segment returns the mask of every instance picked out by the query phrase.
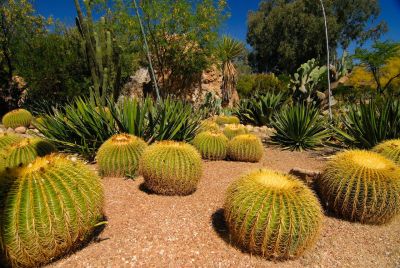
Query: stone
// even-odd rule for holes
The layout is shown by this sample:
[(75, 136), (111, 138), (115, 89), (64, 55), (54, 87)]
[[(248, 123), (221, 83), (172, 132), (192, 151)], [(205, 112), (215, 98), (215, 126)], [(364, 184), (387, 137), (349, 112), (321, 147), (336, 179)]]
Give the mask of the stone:
[(7, 133), (15, 133), (14, 129), (10, 128), (8, 128), (7, 131)]
[(21, 134), (25, 134), (27, 130), (27, 128), (23, 126), (15, 128), (15, 133)]

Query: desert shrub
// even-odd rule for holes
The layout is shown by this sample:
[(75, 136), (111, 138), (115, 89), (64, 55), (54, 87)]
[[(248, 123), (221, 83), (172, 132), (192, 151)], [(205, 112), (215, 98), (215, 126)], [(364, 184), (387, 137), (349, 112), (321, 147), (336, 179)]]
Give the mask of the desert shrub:
[(227, 124), (229, 125), (225, 125), (223, 132), (226, 137), (230, 140), (239, 135), (247, 134), (248, 132), (247, 128), (243, 125), (239, 124)]
[(212, 132), (206, 131), (208, 132), (202, 132), (197, 135), (196, 136), (193, 141), (193, 144), (200, 153), (204, 159), (213, 160), (222, 160), (226, 158), (227, 152), (228, 138), (224, 134), (216, 132)]
[(237, 87), (237, 90), (241, 98), (246, 98), (251, 97), (256, 94), (277, 93), (284, 93), (288, 91), (287, 84), (286, 82), (282, 81), (272, 73), (268, 74), (253, 74), (243, 75), (239, 76)]
[(24, 109), (17, 109), (9, 112), (3, 116), (2, 121), (2, 122), (6, 128), (15, 128), (20, 126), (24, 126), (27, 127), (30, 125), (32, 118), (32, 114), (28, 111)]
[(50, 262), (54, 259), (71, 252), (88, 239), (97, 224), (102, 220), (104, 199), (102, 185), (96, 174), (79, 162), (73, 162), (61, 156), (52, 155), (37, 159), (30, 165), (17, 168), (6, 174), (0, 175), (2, 182), (0, 200), (2, 205), (0, 209), (0, 228), (1, 246), (4, 252), (4, 261), (12, 267), (37, 267)]
[(301, 105), (296, 105), (287, 107), (276, 113), (273, 120), (272, 125), (275, 128), (276, 132), (272, 137), (273, 141), (279, 144), (286, 149), (302, 151), (303, 150), (314, 149), (315, 147), (323, 145), (324, 141), (330, 136), (330, 132), (327, 128), (325, 120), (320, 114), (319, 110), (311, 106)]
[(228, 154), (229, 158), (235, 161), (250, 162), (259, 162), (262, 157), (264, 153), (264, 148), (260, 138), (254, 135), (250, 134), (240, 135), (235, 137), (229, 141), (228, 146)]
[(148, 189), (162, 195), (189, 195), (195, 191), (202, 174), (202, 163), (200, 154), (198, 152), (193, 146), (183, 142), (165, 141), (161, 141), (149, 146), (143, 153), (140, 165), (140, 169), (141, 175), (143, 175), (145, 184)]
[(376, 100), (372, 100), (369, 102), (361, 102), (361, 103), (350, 107), (349, 111), (341, 118), (342, 127), (336, 127), (335, 129), (340, 139), (349, 146), (353, 147), (369, 149), (373, 147), (384, 140), (400, 138), (400, 102), (389, 99), (384, 101)]
[(372, 150), (373, 151), (378, 153), (393, 161), (397, 164), (400, 165), (400, 139), (394, 139), (392, 140), (388, 140), (381, 143), (375, 146)]
[(338, 215), (346, 219), (353, 221), (358, 221), (362, 223), (381, 224), (388, 222), (395, 216), (400, 213), (400, 170), (395, 163), (376, 153), (359, 150), (353, 150), (340, 153), (330, 160), (325, 169), (319, 181), (320, 197), (327, 206)]
[(116, 134), (106, 141), (99, 149), (96, 157), (99, 167), (100, 174), (104, 176), (130, 176), (135, 175), (139, 165), (139, 161), (141, 156), (147, 145), (145, 141), (135, 136), (127, 134)]
[(225, 217), (231, 237), (235, 243), (249, 253), (259, 255), (268, 259), (286, 259), (299, 256), (308, 248), (314, 244), (322, 224), (323, 215), (321, 206), (316, 196), (303, 182), (292, 176), (269, 170), (264, 169), (249, 173), (231, 184), (227, 190), (224, 208)]
[(241, 124), (249, 124), (253, 125), (258, 126), (270, 125), (273, 114), (281, 107), (284, 101), (284, 97), (282, 93), (275, 94), (270, 92), (265, 94), (255, 94), (252, 98), (248, 99), (241, 99), (237, 107), (235, 108), (234, 113), (240, 120)]

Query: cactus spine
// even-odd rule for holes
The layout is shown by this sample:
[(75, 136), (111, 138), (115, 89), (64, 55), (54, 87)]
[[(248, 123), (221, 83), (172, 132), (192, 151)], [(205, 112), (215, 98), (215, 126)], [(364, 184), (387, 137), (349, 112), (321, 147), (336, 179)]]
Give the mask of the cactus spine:
[(389, 140), (379, 144), (373, 148), (373, 151), (378, 153), (393, 161), (398, 165), (400, 165), (400, 139), (397, 139), (393, 140)]
[(201, 154), (204, 159), (213, 160), (222, 160), (226, 158), (227, 152), (228, 139), (221, 133), (209, 132), (203, 132), (194, 137), (193, 144), (196, 148)]
[(203, 120), (200, 127), (199, 132), (211, 131), (216, 132), (220, 131), (218, 124), (210, 120)]
[(230, 139), (230, 140), (239, 135), (247, 134), (248, 133), (247, 129), (244, 125), (238, 124), (229, 124), (227, 125), (226, 125), (223, 131), (223, 132), (228, 139)]
[(240, 135), (233, 138), (228, 144), (228, 154), (229, 158), (235, 161), (250, 162), (256, 162), (260, 161), (264, 153), (264, 149), (261, 140), (257, 136), (250, 134), (243, 134), (245, 135)]
[(96, 158), (98, 162), (100, 173), (105, 176), (127, 176), (134, 175), (138, 168), (139, 164), (139, 160), (143, 152), (147, 146), (146, 142), (139, 138), (135, 136), (127, 134), (117, 134), (112, 137), (108, 140), (100, 147), (98, 152)]
[(32, 163), (27, 166), (15, 169), (6, 177), (1, 178), (3, 183), (1, 188), (0, 227), (0, 242), (6, 263), (13, 267), (37, 267), (68, 253), (75, 249), (90, 236), (97, 223), (103, 218), (103, 191), (100, 179), (80, 162), (73, 162), (61, 156), (51, 155), (42, 158), (38, 158)]
[(265, 169), (252, 172), (235, 181), (227, 190), (224, 208), (224, 213), (230, 234), (234, 242), (239, 246), (250, 253), (259, 255), (268, 259), (286, 259), (299, 256), (312, 245), (318, 236), (323, 217), (321, 206), (313, 192), (305, 186), (303, 182), (292, 176)]
[(27, 127), (30, 125), (32, 118), (32, 114), (28, 111), (24, 109), (18, 109), (11, 111), (4, 115), (2, 121), (3, 125), (7, 128), (16, 128), (22, 126)]
[(143, 153), (140, 166), (141, 173), (143, 176), (146, 187), (156, 193), (164, 195), (189, 195), (195, 191), (202, 174), (202, 165), (201, 156), (194, 147), (186, 143), (169, 141), (162, 141), (154, 144), (148, 147)]
[(12, 144), (21, 141), (23, 138), (20, 136), (15, 134), (7, 133), (3, 133), (5, 134), (0, 134), (0, 151), (1, 151), (7, 147)]
[(400, 212), (400, 169), (390, 160), (376, 153), (359, 150), (353, 150), (337, 154), (327, 165), (319, 181), (320, 194), (321, 198), (327, 205), (327, 206), (339, 216), (352, 221), (358, 221), (362, 223), (377, 224), (387, 223)]

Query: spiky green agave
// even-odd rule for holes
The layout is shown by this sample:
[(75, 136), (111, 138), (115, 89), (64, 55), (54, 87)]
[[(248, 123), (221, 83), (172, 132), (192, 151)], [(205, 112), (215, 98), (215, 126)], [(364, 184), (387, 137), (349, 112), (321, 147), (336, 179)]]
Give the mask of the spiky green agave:
[(126, 134), (118, 134), (113, 136), (109, 139), (100, 147), (96, 157), (99, 167), (100, 174), (104, 176), (129, 176), (134, 175), (137, 171), (139, 164), (140, 157), (147, 146), (147, 143), (142, 139), (132, 135)]
[(260, 138), (254, 135), (250, 134), (240, 135), (235, 137), (229, 141), (228, 146), (228, 157), (234, 161), (251, 162), (256, 162), (260, 161), (264, 153), (264, 149)]
[(3, 251), (3, 261), (13, 267), (38, 267), (72, 251), (82, 244), (92, 233), (95, 227), (103, 218), (103, 206), (104, 200), (102, 184), (97, 175), (78, 161), (73, 162), (62, 156), (56, 155), (50, 155), (42, 158), (38, 158), (32, 163), (26, 166), (14, 169), (9, 173), (1, 178), (2, 183), (0, 199), (2, 206), (0, 206), (0, 245)]
[(390, 160), (376, 153), (362, 150), (352, 150), (337, 154), (328, 163), (319, 181), (320, 197), (327, 206), (339, 216), (352, 221), (358, 221), (362, 223), (375, 224), (383, 224), (388, 222), (400, 212), (400, 169)]
[(394, 140), (389, 140), (381, 143), (374, 147), (372, 150), (373, 151), (380, 154), (393, 161), (398, 165), (400, 165), (400, 139), (392, 139)]
[(32, 114), (28, 111), (24, 109), (17, 109), (11, 111), (4, 115), (2, 121), (3, 125), (7, 128), (15, 128), (20, 126), (24, 126), (27, 127), (30, 125), (32, 118)]
[(191, 145), (182, 142), (166, 141), (162, 141), (149, 146), (144, 152), (140, 164), (140, 170), (144, 178), (145, 186), (150, 190), (156, 193), (164, 195), (189, 195), (195, 191), (202, 174), (202, 164), (201, 157), (197, 150)]
[(270, 170), (264, 169), (254, 171), (242, 177), (231, 184), (227, 190), (224, 211), (225, 218), (229, 231), (234, 243), (250, 253), (258, 255), (268, 259), (286, 259), (296, 257), (300, 255), (313, 244), (318, 236), (322, 223), (323, 215), (321, 206), (315, 194), (302, 182), (293, 176)]
[(4, 134), (0, 134), (0, 151), (4, 149), (10, 145), (17, 142), (21, 141), (24, 138), (21, 136), (16, 134), (8, 133), (2, 133)]
[(226, 158), (227, 152), (228, 139), (224, 134), (220, 133), (212, 132), (208, 131), (206, 132), (202, 132), (197, 135), (193, 140), (193, 144), (200, 153), (204, 159), (213, 160), (222, 160)]
[(239, 135), (247, 134), (248, 132), (247, 128), (243, 125), (239, 124), (229, 124), (227, 125), (226, 125), (223, 131), (223, 132), (228, 139), (230, 139), (230, 140)]
[(227, 124), (240, 124), (240, 119), (235, 116), (231, 116), (219, 115), (221, 116), (217, 116), (215, 120), (217, 124), (221, 126)]

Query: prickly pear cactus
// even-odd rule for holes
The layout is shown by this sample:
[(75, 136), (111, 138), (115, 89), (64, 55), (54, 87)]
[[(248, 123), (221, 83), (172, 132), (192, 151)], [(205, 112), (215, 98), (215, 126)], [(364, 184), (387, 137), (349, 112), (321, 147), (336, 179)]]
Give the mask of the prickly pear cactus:
[(202, 132), (195, 137), (193, 141), (193, 144), (196, 148), (202, 155), (203, 159), (214, 160), (222, 160), (226, 158), (227, 152), (228, 139), (225, 135), (221, 133), (211, 132)]
[(2, 133), (4, 134), (0, 134), (0, 151), (4, 149), (10, 145), (17, 142), (21, 141), (23, 138), (24, 137), (15, 134), (9, 133)]
[(202, 165), (201, 156), (193, 146), (182, 142), (166, 141), (162, 141), (149, 146), (144, 152), (141, 159), (140, 170), (144, 178), (145, 186), (150, 190), (156, 193), (164, 195), (189, 195), (195, 191), (202, 174)]
[(248, 133), (247, 129), (244, 125), (238, 124), (229, 124), (227, 125), (226, 125), (223, 131), (223, 132), (228, 139), (230, 139), (230, 140), (239, 135), (247, 134)]
[(112, 137), (108, 140), (100, 147), (96, 157), (99, 167), (100, 174), (104, 176), (130, 176), (135, 174), (138, 168), (140, 158), (147, 145), (145, 141), (135, 136), (127, 134), (117, 134)]
[(260, 161), (264, 153), (264, 149), (261, 140), (257, 136), (250, 134), (240, 135), (235, 137), (229, 141), (228, 146), (228, 157), (234, 161), (251, 162), (256, 162)]
[(316, 196), (305, 184), (293, 176), (269, 170), (262, 170), (254, 171), (233, 182), (227, 190), (224, 211), (225, 218), (232, 240), (239, 246), (250, 253), (258, 255), (268, 259), (286, 259), (296, 257), (300, 255), (313, 244), (318, 236), (323, 217), (322, 208)]
[(221, 116), (217, 116), (215, 120), (218, 125), (222, 126), (226, 124), (240, 124), (240, 119), (235, 116), (231, 116), (219, 115)]
[(323, 202), (333, 211), (339, 216), (352, 221), (358, 221), (362, 223), (375, 224), (381, 224), (389, 222), (395, 216), (400, 213), (400, 168), (396, 166), (394, 162), (376, 153), (367, 151), (357, 150), (352, 150), (337, 154), (334, 158), (329, 161), (319, 181), (320, 196)]
[(373, 148), (373, 151), (380, 154), (393, 161), (398, 165), (400, 165), (400, 139), (395, 139), (393, 140), (389, 140), (379, 144)]
[(24, 109), (18, 109), (11, 111), (4, 115), (2, 121), (3, 125), (7, 128), (16, 128), (22, 126), (28, 127), (30, 125), (32, 118), (32, 114), (28, 111)]
[(26, 166), (14, 169), (5, 177), (1, 178), (2, 182), (0, 200), (2, 205), (0, 209), (0, 246), (3, 250), (3, 262), (13, 267), (38, 267), (72, 251), (78, 247), (89, 238), (97, 223), (102, 220), (104, 199), (101, 181), (95, 174), (81, 163), (72, 161), (57, 155), (50, 155), (42, 158), (38, 158), (32, 163)]

